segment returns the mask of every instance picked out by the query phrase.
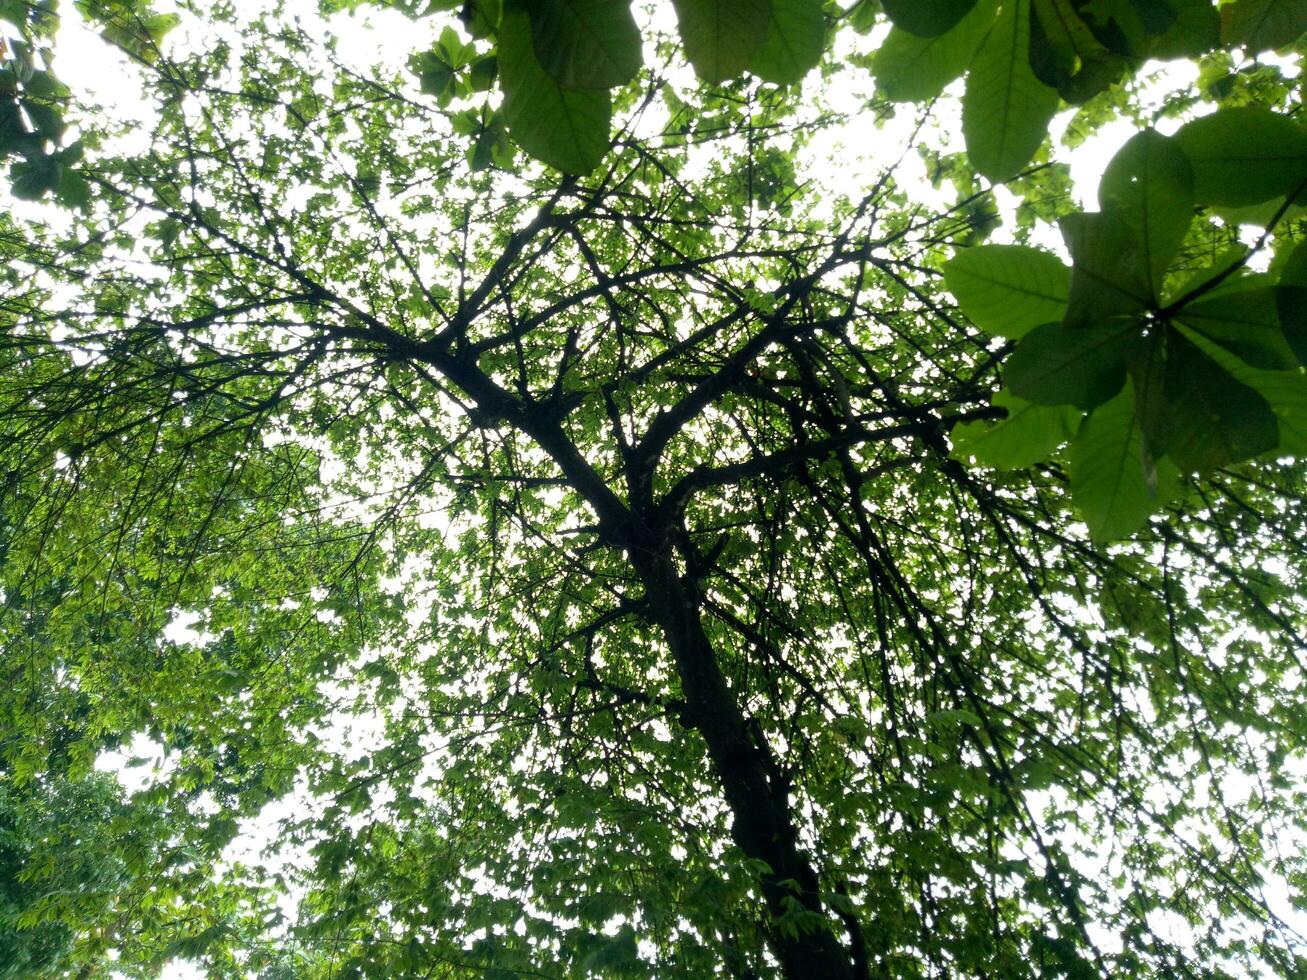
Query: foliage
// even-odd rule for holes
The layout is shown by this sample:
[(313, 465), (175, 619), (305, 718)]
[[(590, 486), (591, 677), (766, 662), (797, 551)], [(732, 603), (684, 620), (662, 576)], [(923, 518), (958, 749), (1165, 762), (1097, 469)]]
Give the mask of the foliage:
[[(1028, 977), (1301, 975), (1307, 952), (1291, 921), (1307, 872), (1293, 839), (1304, 831), (1304, 501), (1307, 134), (1295, 75), (1302, 9), (1288, 0), (884, 3), (724, 0), (631, 7), (615, 0), (402, 3), (415, 50), (407, 65), (355, 66), (338, 40), (368, 8), (309, 26), (275, 11), (196, 2), (164, 15), (138, 2), (78, 8), (133, 63), (152, 116), (133, 137), (50, 74), (53, 7), (10, 4), (3, 137), (18, 205), (0, 219), (0, 644), (9, 696), (0, 707), (0, 899), (17, 970), (150, 973), (182, 957), (218, 976)], [(1047, 130), (1063, 102), (1075, 106), (1068, 139), (1120, 118), (1136, 130), (1102, 173), (1095, 211), (1078, 210)], [(1196, 81), (1155, 106), (1141, 78), (1149, 57), (1198, 58)], [(93, 773), (97, 761), (151, 750), (165, 762), (130, 795)], [(917, 126), (907, 162), (857, 148), (911, 113)], [(276, 824), (266, 850), (243, 846), (253, 827)], [(843, 138), (838, 178), (822, 163)]]
[(1177, 485), (1170, 470), (1202, 474), (1269, 451), (1303, 453), (1295, 425), (1302, 412), (1301, 359), (1307, 348), (1307, 300), (1295, 261), (1278, 279), (1246, 272), (1249, 250), (1239, 253), (1196, 275), (1189, 269), (1167, 275), (1194, 218), (1194, 204), (1248, 205), (1276, 201), (1272, 227), (1307, 184), (1307, 130), (1260, 107), (1228, 108), (1186, 124), (1172, 140), (1148, 129), (1128, 141), (1108, 167), (1099, 190), (1100, 212), (1067, 215), (1059, 224), (1074, 265), (1068, 270), (1054, 255), (1017, 246), (991, 245), (963, 251), (947, 265), (946, 279), (971, 321), (998, 336), (1020, 339), (1004, 366), (1010, 404), (1023, 409), (995, 429), (1043, 429), (1049, 435), (1020, 441), (1033, 454), (1012, 457), (1008, 437), (971, 430), (970, 454), (1001, 466), (1028, 465), (1044, 457), (1075, 431), (1055, 409), (1040, 413), (1037, 406), (1075, 406), (1091, 414), (1072, 443), (1071, 491), (1094, 534), (1111, 540), (1134, 532)]

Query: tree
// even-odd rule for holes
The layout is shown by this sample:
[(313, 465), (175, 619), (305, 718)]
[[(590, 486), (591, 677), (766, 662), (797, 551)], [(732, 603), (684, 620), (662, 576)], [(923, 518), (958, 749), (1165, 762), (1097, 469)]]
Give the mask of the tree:
[[(1298, 3), (1069, 3), (883, 4), (894, 28), (878, 47), (859, 34), (881, 18), (865, 0), (844, 11), (788, 0), (672, 5), (680, 22), (578, 2), (435, 4), (407, 11), (432, 42), (408, 67), (354, 68), (319, 29), (203, 4), (166, 18), (131, 2), (86, 6), (135, 63), (154, 110), (148, 135), (78, 101), (50, 72), (48, 6), (0, 7), (25, 39), (6, 68), (0, 152), (12, 154), (15, 197), (54, 200), (0, 216), (6, 280), (2, 381), (5, 704), (0, 789), (18, 801), (87, 776), (100, 752), (146, 736), (171, 764), (140, 800), (169, 816), (151, 826), (170, 914), (137, 914), (113, 968), (147, 973), (170, 955), (201, 959), (214, 974), (281, 976), (1217, 976), (1307, 970), (1307, 956), (1275, 888), (1299, 896), (1304, 862), (1280, 843), (1302, 829), (1303, 439), (1307, 436), (1300, 197), (1307, 182), (1307, 138), (1288, 61), (1253, 57), (1303, 33)], [(932, 213), (896, 164), (851, 187), (810, 163), (818, 138), (898, 112), (917, 113), (920, 152), (957, 201)], [(1084, 133), (1115, 114), (1139, 127), (1103, 174), (1097, 211), (1079, 212), (1045, 130), (1061, 100), (1082, 103), (1068, 131)], [(1133, 73), (1149, 55), (1199, 58), (1198, 80), (1150, 118)], [(237, 862), (230, 847), (248, 818), (295, 799), (273, 855)], [(85, 976), (106, 968), (94, 915), (70, 906), (55, 916)], [(965, 70), (961, 152), (931, 127), (937, 94)], [(1002, 244), (982, 244), (997, 224), (995, 179), (1022, 201)], [(872, 72), (875, 92), (853, 118), (834, 108)], [(198, 41), (169, 48), (168, 28), (189, 25)], [(272, 904), (289, 892), (299, 910), (290, 922)], [(1047, 246), (1056, 221), (1071, 265)]]

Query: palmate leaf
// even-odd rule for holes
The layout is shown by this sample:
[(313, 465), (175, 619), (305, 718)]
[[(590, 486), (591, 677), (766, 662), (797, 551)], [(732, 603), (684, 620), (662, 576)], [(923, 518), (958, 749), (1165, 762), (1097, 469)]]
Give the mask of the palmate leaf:
[(1058, 92), (1039, 81), (1031, 68), (1029, 54), (1029, 6), (1010, 1), (1003, 4), (995, 24), (977, 51), (968, 76), (963, 105), (963, 132), (969, 157), (978, 172), (995, 182), (1006, 180), (1016, 175), (1030, 160), (1042, 142), (1059, 101)]
[(1073, 261), (1069, 298), (1064, 322), (1071, 327), (1080, 327), (1118, 314), (1138, 312), (1148, 307), (1152, 296), (1148, 268), (1143, 261), (1142, 247), (1132, 228), (1114, 212), (1086, 212), (1066, 216), (1059, 221), (1059, 226)]
[(1189, 122), (1176, 133), (1175, 140), (1193, 167), (1195, 200), (1199, 204), (1236, 206), (1251, 205), (1299, 191), (1307, 184), (1307, 128), (1296, 122), (1263, 106), (1251, 105), (1225, 109)]
[(685, 52), (699, 77), (708, 82), (720, 82), (739, 75), (746, 70), (760, 49), (771, 25), (771, 0), (673, 0)]
[(932, 37), (922, 37), (897, 27), (893, 27), (876, 53), (873, 67), (878, 89), (891, 101), (920, 101), (935, 97), (952, 81), (966, 71), (993, 21), (996, 10), (996, 0), (979, 0), (961, 21), (946, 33)]
[(825, 41), (826, 25), (821, 0), (771, 0), (769, 17), (766, 35), (749, 65), (749, 70), (766, 81), (781, 84), (790, 84), (801, 80), (820, 60)]
[(1027, 246), (1005, 245), (985, 245), (962, 250), (944, 266), (945, 284), (954, 295), (962, 311), (978, 327), (993, 335), (1017, 339), (1039, 325), (1060, 320), (1065, 312), (1072, 271), (1051, 253)]
[(595, 169), (607, 151), (611, 109), (610, 97), (606, 91), (565, 90), (543, 70), (535, 56), (530, 19), (523, 11), (505, 13), (499, 32), (499, 65), (504, 94), (503, 113), (510, 135), (532, 156), (566, 173), (583, 174)]
[(628, 3), (618, 0), (534, 0), (523, 5), (529, 14), (536, 57), (543, 69), (562, 87), (574, 89), (605, 89), (624, 84), (633, 78), (641, 65), (641, 37)]
[(1070, 450), (1069, 480), (1073, 499), (1096, 541), (1109, 541), (1127, 537), (1143, 526), (1149, 515), (1171, 497), (1177, 485), (1177, 475), (1174, 465), (1164, 458), (1152, 463), (1145, 458), (1141, 429), (1136, 413), (1134, 389), (1127, 383), (1120, 393), (1097, 409), (1083, 422)]
[(1101, 209), (1112, 213), (1132, 230), (1140, 251), (1140, 260), (1147, 271), (1153, 300), (1159, 296), (1164, 276), (1192, 222), (1194, 211), (1193, 174), (1189, 162), (1172, 140), (1152, 130), (1146, 130), (1133, 136), (1112, 159), (1103, 175), (1098, 194)]
[(1021, 469), (1042, 460), (1073, 435), (1080, 413), (1073, 408), (1062, 406), (1044, 406), (1027, 402), (1005, 391), (1000, 391), (993, 397), (993, 405), (1008, 409), (1007, 417), (995, 423), (972, 421), (956, 425), (949, 436), (953, 446), (952, 455), (964, 459), (973, 459), (980, 464), (1003, 470)]

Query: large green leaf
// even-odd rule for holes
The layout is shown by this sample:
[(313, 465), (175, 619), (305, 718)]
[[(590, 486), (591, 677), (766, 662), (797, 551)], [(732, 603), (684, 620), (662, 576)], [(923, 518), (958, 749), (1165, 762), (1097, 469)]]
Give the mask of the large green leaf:
[(1043, 459), (1074, 434), (1079, 412), (1070, 407), (1037, 405), (1023, 400), (1004, 390), (993, 397), (993, 405), (1008, 409), (1007, 417), (995, 423), (972, 421), (956, 425), (950, 433), (954, 457), (975, 459), (979, 464), (1005, 470), (1025, 468)]
[(1221, 8), (1221, 32), (1224, 43), (1230, 46), (1245, 46), (1254, 52), (1282, 47), (1291, 43), (1307, 31), (1307, 4), (1300, 0), (1236, 0)]
[(977, 0), (882, 0), (882, 6), (895, 27), (923, 37), (939, 36), (950, 30), (964, 18), (975, 4)]
[(1127, 356), (1133, 343), (1141, 333), (1136, 319), (1127, 317), (1110, 320), (1087, 327), (1072, 328), (1060, 323), (1045, 324), (1026, 334), (1004, 364), (1004, 379), (1013, 393), (1026, 400), (1043, 405), (1075, 405), (1088, 410), (1113, 397), (1124, 382)]
[(1147, 38), (1146, 53), (1149, 57), (1160, 59), (1196, 58), (1220, 46), (1220, 17), (1215, 6), (1207, 0), (1180, 0), (1171, 4), (1177, 17), (1163, 33)]
[[(1300, 287), (1258, 287), (1201, 298), (1176, 312), (1176, 319), (1235, 354), (1254, 367), (1270, 370), (1288, 370), (1299, 365), (1290, 338), (1300, 342), (1307, 309), (1302, 309), (1305, 290)], [(1284, 314), (1282, 327), (1281, 308)]]
[(1132, 230), (1141, 251), (1140, 258), (1148, 272), (1152, 299), (1159, 296), (1164, 276), (1191, 224), (1194, 210), (1193, 173), (1187, 159), (1172, 140), (1152, 130), (1146, 130), (1133, 136), (1113, 158), (1103, 175), (1098, 194), (1101, 209), (1112, 213)]
[(1245, 459), (1274, 448), (1279, 438), (1275, 416), (1266, 402), (1255, 390), (1237, 380), (1178, 332), (1168, 331), (1155, 336), (1146, 353), (1133, 359), (1131, 375), (1136, 397), (1136, 410), (1149, 456), (1167, 455), (1184, 472), (1205, 472)]
[(1127, 63), (1123, 56), (1105, 47), (1082, 17), (1072, 0), (1033, 0), (1032, 7), (1030, 56), (1032, 69), (1040, 80), (1057, 89), (1066, 100), (1077, 105), (1107, 87), (1121, 75)]
[(1246, 267), (1250, 251), (1246, 245), (1237, 244), (1216, 251), (1215, 260), (1201, 268), (1188, 271), (1168, 288), (1163, 298), (1163, 306), (1174, 307), (1185, 297), (1197, 291), (1208, 298), (1222, 292), (1247, 288), (1251, 285)]
[(607, 153), (611, 106), (607, 91), (566, 91), (545, 72), (536, 59), (529, 17), (524, 12), (505, 13), (499, 31), (499, 57), (501, 81), (504, 92), (503, 112), (508, 129), (516, 142), (530, 155), (564, 172), (580, 174), (593, 170)]
[(767, 33), (749, 66), (750, 71), (767, 81), (779, 84), (789, 84), (800, 80), (819, 62), (824, 46), (826, 25), (821, 0), (771, 0)]
[(1286, 341), (1301, 365), (1307, 366), (1307, 285), (1284, 284), (1275, 289), (1277, 311), (1281, 328)]
[(1073, 499), (1095, 539), (1103, 542), (1127, 537), (1141, 527), (1147, 519), (1172, 493), (1176, 484), (1174, 466), (1164, 459), (1152, 464), (1145, 459), (1140, 426), (1136, 416), (1134, 391), (1129, 384), (1114, 398), (1100, 407), (1084, 421), (1070, 451), (1069, 480)]
[(1044, 139), (1049, 121), (1058, 107), (1058, 93), (1038, 80), (1030, 66), (1029, 49), (1029, 9), (1027, 4), (1008, 1), (1003, 5), (996, 22), (977, 52), (968, 75), (963, 107), (963, 131), (969, 156), (976, 170), (992, 181), (1003, 181), (1015, 176), (1029, 161)]
[(1277, 262), (1273, 264), (1273, 268), (1278, 268), (1280, 282), (1286, 285), (1307, 286), (1307, 241), (1298, 243), (1295, 247), (1282, 254), (1284, 259), (1280, 260), (1277, 253)]
[(1275, 452), (1307, 459), (1307, 374), (1303, 370), (1281, 371), (1270, 371), (1254, 368), (1224, 348), (1196, 333), (1181, 328), (1186, 337), (1232, 377), (1257, 392), (1267, 403), (1277, 418), (1279, 439)]
[(878, 89), (891, 101), (923, 101), (937, 96), (947, 84), (966, 71), (993, 20), (996, 9), (995, 0), (980, 0), (952, 30), (934, 37), (922, 37), (894, 26), (875, 54), (873, 67)]
[(1307, 459), (1307, 377), (1301, 372), (1258, 372), (1250, 376), (1245, 376), (1240, 379), (1254, 389), (1265, 399), (1276, 416), (1278, 425), (1279, 441), (1276, 448), (1278, 453)]
[(964, 314), (981, 329), (996, 336), (1019, 338), (1036, 326), (1061, 319), (1065, 312), (1072, 271), (1051, 253), (1033, 247), (1010, 245), (985, 245), (959, 251), (944, 267), (945, 284), (953, 294)]
[(746, 70), (761, 47), (771, 25), (771, 0), (673, 0), (686, 54), (699, 77), (709, 82), (719, 82), (736, 76)]
[(1141, 311), (1149, 305), (1152, 294), (1138, 239), (1129, 225), (1112, 213), (1102, 212), (1067, 215), (1059, 221), (1059, 226), (1074, 263), (1065, 322), (1068, 326), (1077, 327), (1114, 315)]
[(529, 14), (537, 60), (554, 81), (565, 88), (580, 89), (610, 88), (631, 81), (641, 65), (641, 37), (628, 3), (623, 0), (534, 0), (524, 5)]
[(1307, 184), (1307, 129), (1296, 122), (1263, 106), (1250, 105), (1224, 109), (1192, 121), (1181, 128), (1175, 138), (1192, 165), (1195, 179), (1195, 199), (1198, 204), (1239, 206), (1254, 204), (1299, 191)]

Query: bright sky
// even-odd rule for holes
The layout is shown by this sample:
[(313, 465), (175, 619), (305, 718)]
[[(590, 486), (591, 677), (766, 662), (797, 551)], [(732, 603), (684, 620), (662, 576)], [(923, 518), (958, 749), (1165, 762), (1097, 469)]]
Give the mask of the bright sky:
[[(869, 132), (865, 124), (823, 134), (808, 151), (810, 176), (832, 186), (859, 181), (902, 156), (899, 176), (925, 204), (951, 205), (952, 188), (932, 189), (921, 161), (904, 147), (915, 122), (912, 112), (903, 111), (880, 131)], [(63, 7), (63, 20), (57, 50), (56, 71), (74, 89), (111, 108), (120, 118), (148, 118), (149, 107), (139, 100), (133, 72), (125, 57), (82, 25), (71, 3)], [(378, 61), (399, 65), (435, 33), (395, 11), (368, 9), (356, 16), (338, 15), (328, 26), (310, 0), (294, 0), (278, 6), (283, 14), (294, 13), (304, 25), (334, 30), (340, 41), (340, 55), (361, 68)], [(1097, 181), (1113, 153), (1135, 131), (1128, 122), (1110, 123), (1073, 152), (1061, 147), (1057, 157), (1068, 160), (1079, 204), (1095, 209)], [(126, 750), (104, 754), (99, 767), (115, 772), (129, 790), (146, 785), (166, 763), (156, 746), (140, 739)], [(276, 838), (278, 822), (306, 806), (303, 800), (288, 799), (272, 805), (255, 821), (247, 821), (242, 834), (228, 852), (231, 860), (253, 860)], [(1167, 65), (1149, 64), (1139, 77), (1151, 77), (1146, 97), (1159, 103), (1168, 92), (1186, 88), (1196, 79), (1197, 69), (1186, 61)], [(379, 727), (370, 720), (341, 716), (328, 738), (354, 750), (376, 738)], [(943, 148), (960, 149), (960, 112), (956, 100), (943, 100), (928, 138), (940, 141)], [(830, 93), (831, 107), (855, 114), (865, 103), (871, 83), (868, 77), (861, 91), (855, 85)], [(214, 41), (209, 26), (185, 22), (165, 43), (178, 46)], [(191, 965), (177, 962), (164, 973), (169, 980), (186, 980), (203, 975)], [(197, 639), (186, 617), (179, 617), (170, 630), (170, 640)], [(995, 193), (1009, 225), (1017, 201), (1000, 187)], [(863, 46), (876, 43), (881, 35), (859, 39), (846, 30), (837, 43)], [(1059, 138), (1073, 114), (1069, 110), (1054, 121), (1053, 134)], [(1060, 251), (1061, 244), (1054, 229), (1048, 229), (1041, 242)], [(1280, 908), (1288, 912), (1283, 888), (1271, 897)], [(146, 765), (126, 766), (133, 758), (150, 760)], [(252, 0), (235, 0), (238, 7), (256, 7)], [(1171, 120), (1160, 125), (1164, 132), (1179, 124)], [(228, 30), (232, 43), (240, 44), (239, 36)], [(167, 13), (166, 2), (154, 6)]]

